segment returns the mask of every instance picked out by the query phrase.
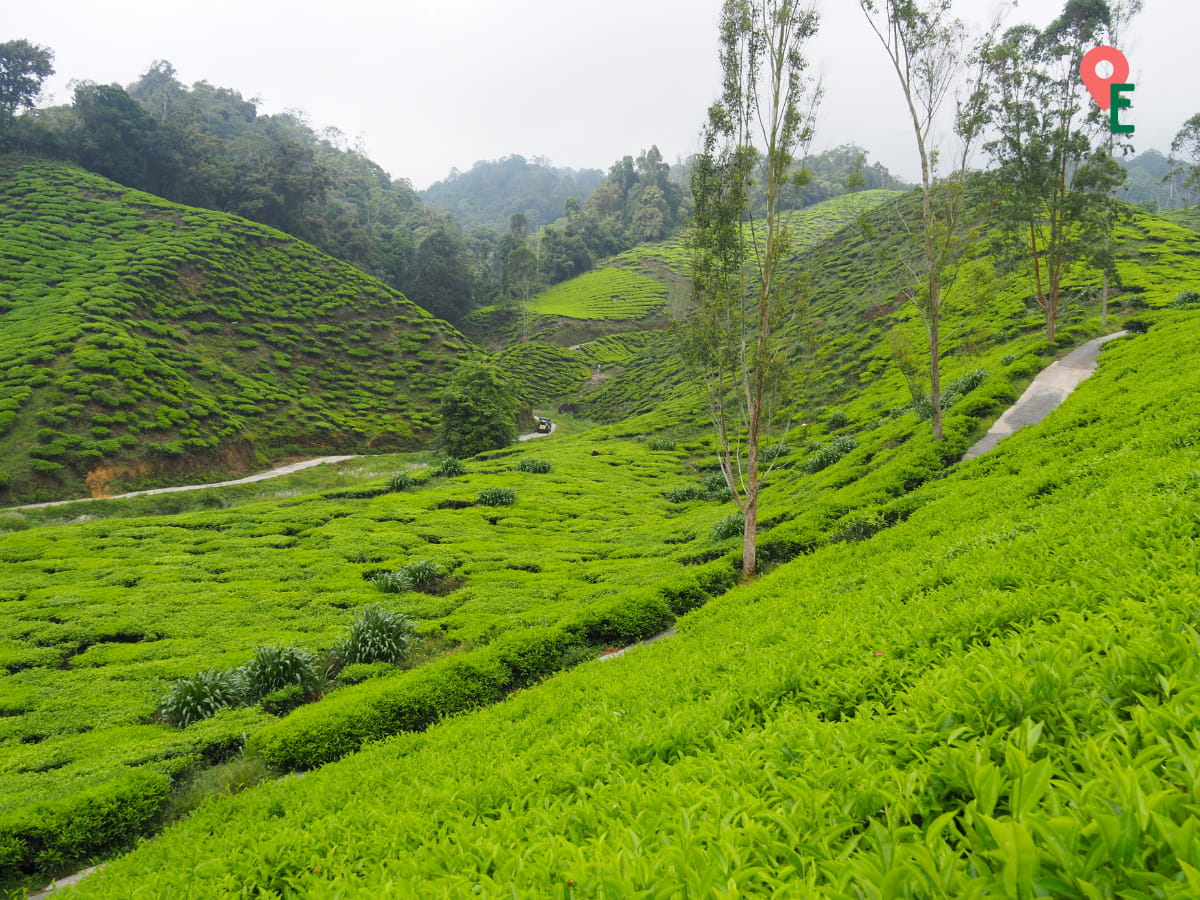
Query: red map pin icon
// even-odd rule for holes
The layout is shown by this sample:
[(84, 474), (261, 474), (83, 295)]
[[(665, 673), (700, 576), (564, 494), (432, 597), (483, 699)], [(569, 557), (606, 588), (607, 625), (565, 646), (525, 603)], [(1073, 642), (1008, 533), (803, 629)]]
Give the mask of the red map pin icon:
[[(1111, 46), (1100, 46), (1090, 50), (1084, 55), (1080, 67), (1081, 78), (1097, 105), (1103, 110), (1108, 110), (1111, 100), (1110, 84), (1121, 84), (1126, 83), (1130, 68), (1128, 61), (1122, 52)], [(1103, 61), (1112, 64), (1112, 73), (1106, 77), (1098, 76), (1096, 69)]]

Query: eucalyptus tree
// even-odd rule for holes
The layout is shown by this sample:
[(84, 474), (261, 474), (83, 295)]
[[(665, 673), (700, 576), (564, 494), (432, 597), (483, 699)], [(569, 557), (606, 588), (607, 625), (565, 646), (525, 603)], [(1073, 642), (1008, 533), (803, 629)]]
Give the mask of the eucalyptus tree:
[(1096, 247), (1107, 222), (1105, 200), (1119, 174), (1095, 149), (1099, 111), (1090, 112), (1078, 73), (1084, 52), (1107, 38), (1112, 19), (1108, 4), (1101, 0), (1068, 0), (1061, 15), (1042, 32), (1026, 24), (1008, 30), (989, 56), (995, 86), (991, 113), (997, 136), (986, 146), (995, 164), (990, 178), (1005, 250), (1026, 264), (1034, 299), (1044, 314), (1047, 340), (1055, 340), (1057, 324), (1069, 305), (1063, 281), (1073, 261), (1096, 261)]
[(1188, 119), (1174, 137), (1171, 146), (1172, 160), (1176, 166), (1176, 171), (1185, 174), (1185, 187), (1200, 189), (1200, 112)]
[[(904, 292), (920, 316), (927, 337), (929, 357), (930, 416), (933, 439), (939, 442), (943, 436), (941, 401), (941, 341), (946, 293), (956, 280), (959, 260), (965, 245), (964, 200), (967, 163), (984, 123), (984, 91), (981, 73), (958, 96), (955, 130), (960, 138), (955, 170), (939, 185), (936, 173), (941, 139), (937, 132), (943, 107), (961, 85), (970, 58), (968, 26), (951, 14), (951, 0), (859, 0), (860, 8), (885, 51), (898, 78), (919, 157), (921, 173), (921, 253), (915, 262), (903, 248), (896, 258), (907, 282)], [(986, 52), (988, 36), (978, 52)]]
[[(805, 47), (818, 29), (816, 10), (795, 0), (725, 0), (720, 25), (721, 97), (710, 107), (701, 154), (696, 158), (692, 176), (694, 210), (691, 237), (693, 310), (680, 326), (680, 347), (685, 362), (705, 391), (715, 433), (719, 466), (743, 517), (742, 574), (747, 578), (755, 572), (758, 506), (761, 489), (775, 461), (763, 459), (762, 447), (787, 431), (786, 399), (793, 374), (789, 356), (796, 343), (795, 318), (803, 304), (789, 259), (791, 240), (783, 218), (783, 193), (796, 183), (790, 174), (792, 163), (813, 138), (813, 119), (821, 90), (809, 75)], [(760, 221), (755, 221), (750, 200), (757, 181), (768, 199)]]

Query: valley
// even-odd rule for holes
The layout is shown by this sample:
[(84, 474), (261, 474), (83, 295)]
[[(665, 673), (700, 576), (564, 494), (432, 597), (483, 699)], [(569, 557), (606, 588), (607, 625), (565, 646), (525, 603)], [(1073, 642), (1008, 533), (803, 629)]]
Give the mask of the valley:
[[(1103, 218), (1080, 208), (1060, 257), (1012, 225), (1012, 172), (952, 173), (923, 197), (850, 146), (785, 161), (789, 206), (747, 178), (732, 183), (737, 216), (704, 232), (704, 177), (753, 155), (667, 164), (656, 146), (600, 170), (556, 170), (511, 156), (417, 193), (289, 115), (256, 118), (255, 103), (202, 82), (185, 89), (162, 62), (131, 87), (84, 85), (75, 103), (0, 134), (0, 375), (0, 896), (18, 900), (66, 873), (100, 865), (56, 898), (697, 897), (1192, 897), (1200, 895), (1200, 491), (1200, 235), (1195, 208), (1157, 213), (1104, 197)], [(764, 371), (780, 375), (764, 415), (784, 426), (764, 441), (753, 565), (745, 565), (746, 513), (718, 462), (728, 400)], [(705, 398), (703, 310), (774, 332), (769, 344), (752, 327), (709, 354), (755, 365)], [(142, 158), (101, 127), (127, 106), (149, 166), (128, 180), (198, 201), (188, 206), (99, 174)], [(951, 236), (935, 280), (917, 277), (938, 233)], [(767, 257), (780, 293), (770, 306), (749, 271)], [(962, 204), (954, 223), (923, 231), (932, 203)]]

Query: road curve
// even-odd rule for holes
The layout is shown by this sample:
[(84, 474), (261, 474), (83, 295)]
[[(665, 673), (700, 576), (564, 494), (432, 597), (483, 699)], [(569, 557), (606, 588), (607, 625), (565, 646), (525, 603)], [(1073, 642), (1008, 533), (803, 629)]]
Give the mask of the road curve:
[(238, 479), (213, 483), (165, 487), (131, 492), (110, 497), (89, 497), (8, 507), (0, 511), (45, 508), (75, 503), (107, 499), (126, 499), (141, 496), (198, 490), (209, 488), (225, 487), (257, 482), (307, 469), (325, 463), (339, 463), (356, 457), (352, 455), (322, 457), (304, 460)]
[(1084, 343), (1062, 359), (1054, 362), (1040, 372), (1013, 406), (1004, 412), (989, 429), (986, 435), (964, 454), (963, 461), (979, 456), (995, 447), (1000, 440), (1022, 427), (1038, 423), (1061, 404), (1078, 385), (1095, 371), (1101, 346), (1128, 333), (1120, 331)]

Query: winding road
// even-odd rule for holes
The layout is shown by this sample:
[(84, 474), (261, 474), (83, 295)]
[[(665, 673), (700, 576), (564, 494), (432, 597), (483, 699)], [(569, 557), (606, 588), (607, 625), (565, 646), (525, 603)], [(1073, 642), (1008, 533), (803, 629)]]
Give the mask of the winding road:
[(260, 473), (233, 480), (203, 484), (176, 486), (130, 492), (109, 497), (90, 497), (25, 505), (6, 508), (0, 511), (45, 508), (75, 503), (111, 499), (126, 499), (141, 496), (232, 486), (256, 482), (292, 473), (326, 463), (339, 463), (357, 457), (353, 455), (322, 457), (304, 460), (277, 467)]

